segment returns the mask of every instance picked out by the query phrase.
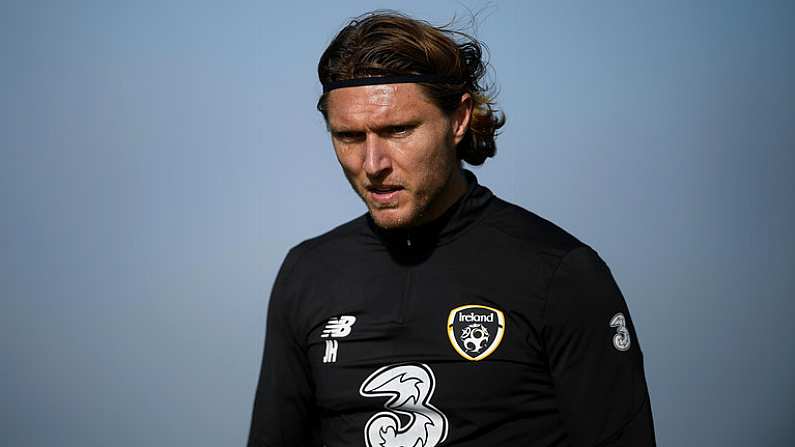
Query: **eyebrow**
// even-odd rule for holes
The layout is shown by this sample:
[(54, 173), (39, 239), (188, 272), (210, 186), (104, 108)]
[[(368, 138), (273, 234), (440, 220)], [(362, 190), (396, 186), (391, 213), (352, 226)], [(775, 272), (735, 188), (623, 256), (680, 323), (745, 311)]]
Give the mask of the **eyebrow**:
[[(395, 127), (404, 127), (413, 128), (418, 126), (421, 124), (421, 120), (417, 119), (408, 119), (406, 120), (400, 121), (375, 127), (373, 129), (376, 133), (380, 133)], [(342, 126), (334, 128), (329, 124), (327, 124), (327, 130), (334, 134), (348, 132), (360, 132), (363, 130), (346, 126)]]

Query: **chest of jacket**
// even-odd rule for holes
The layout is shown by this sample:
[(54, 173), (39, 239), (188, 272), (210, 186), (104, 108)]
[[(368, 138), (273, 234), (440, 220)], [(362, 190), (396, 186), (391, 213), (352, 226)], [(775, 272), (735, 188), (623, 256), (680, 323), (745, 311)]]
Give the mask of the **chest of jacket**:
[[(349, 425), (351, 430), (367, 426), (368, 419), (395, 399), (411, 399), (422, 408), (424, 399), (458, 427), (457, 434), (465, 434), (467, 426), (482, 427), (485, 422), (504, 423), (516, 414), (515, 410), (549, 412), (554, 406), (554, 391), (538, 334), (544, 303), (545, 273), (541, 260), (526, 256), (528, 251), (490, 239), (482, 240), (472, 235), (413, 258), (406, 256), (397, 259), (386, 250), (375, 247), (316, 268), (311, 284), (306, 284), (301, 298), (305, 344), (315, 387), (316, 404), (327, 422), (337, 425), (333, 433), (340, 433), (339, 424)], [(397, 413), (407, 416), (406, 425), (412, 420), (411, 411)]]

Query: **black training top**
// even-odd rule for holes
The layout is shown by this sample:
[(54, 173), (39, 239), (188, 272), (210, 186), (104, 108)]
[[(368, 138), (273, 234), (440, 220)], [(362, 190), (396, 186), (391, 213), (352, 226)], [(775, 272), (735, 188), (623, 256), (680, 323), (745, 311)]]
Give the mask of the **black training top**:
[(270, 300), (263, 362), (255, 400), (248, 446), (409, 447), (459, 446), (655, 446), (651, 411), (639, 343), (625, 302), (608, 268), (595, 251), (549, 221), (494, 196), (466, 170), (469, 191), (438, 220), (412, 231), (385, 231), (374, 225), (368, 213), (290, 250), (278, 274)]

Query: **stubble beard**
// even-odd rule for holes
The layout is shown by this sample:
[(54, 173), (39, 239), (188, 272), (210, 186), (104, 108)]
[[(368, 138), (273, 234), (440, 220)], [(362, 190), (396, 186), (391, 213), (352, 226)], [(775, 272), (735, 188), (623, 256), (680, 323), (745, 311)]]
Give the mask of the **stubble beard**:
[[(412, 228), (426, 223), (426, 216), (430, 215), (431, 209), (441, 201), (447, 190), (451, 187), (453, 176), (458, 166), (454, 166), (446, 175), (445, 179), (437, 187), (430, 190), (418, 191), (403, 189), (400, 194), (401, 198), (396, 202), (384, 205), (371, 202), (367, 197), (368, 191), (354, 180), (345, 174), (354, 191), (364, 203), (373, 221), (380, 227), (387, 230), (406, 229)], [(398, 213), (394, 216), (383, 216), (379, 211), (399, 208), (407, 202), (411, 202), (411, 208), (405, 213)]]

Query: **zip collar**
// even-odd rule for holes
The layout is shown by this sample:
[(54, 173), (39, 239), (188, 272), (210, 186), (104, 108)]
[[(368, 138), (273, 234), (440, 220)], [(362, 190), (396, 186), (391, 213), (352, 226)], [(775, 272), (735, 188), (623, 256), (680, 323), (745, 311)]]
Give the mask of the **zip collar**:
[(387, 230), (376, 225), (371, 216), (367, 213), (367, 224), (375, 234), (390, 251), (395, 251), (407, 254), (414, 253), (418, 254), (432, 249), (439, 245), (443, 245), (453, 240), (463, 233), (480, 219), (492, 198), (493, 194), (489, 189), (479, 184), (474, 173), (466, 169), (461, 170), (467, 182), (467, 191), (439, 217), (433, 221), (411, 229)]

